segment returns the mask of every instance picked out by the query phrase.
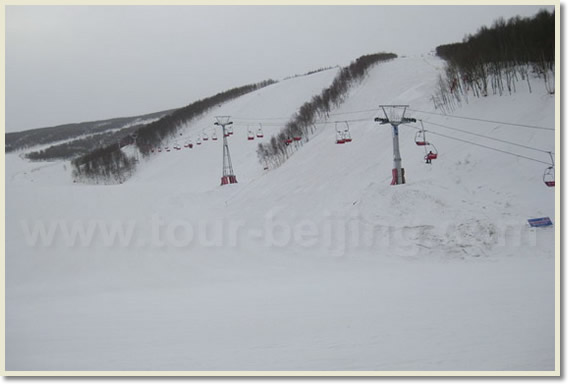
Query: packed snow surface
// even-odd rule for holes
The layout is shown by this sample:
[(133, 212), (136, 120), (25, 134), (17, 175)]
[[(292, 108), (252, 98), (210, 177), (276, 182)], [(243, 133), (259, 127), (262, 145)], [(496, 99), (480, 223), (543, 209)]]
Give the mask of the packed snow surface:
[[(286, 80), (224, 104), (188, 124), (168, 145), (193, 141), (193, 149), (165, 151), (140, 160), (139, 172), (122, 185), (87, 185), (73, 182), (67, 162), (31, 163), (11, 154), (6, 156), (6, 370), (258, 370), (547, 371), (555, 369), (555, 241), (553, 228), (529, 229), (526, 219), (547, 216), (555, 222), (554, 189), (542, 184), (545, 164), (448, 138), (458, 138), (546, 162), (554, 148), (554, 131), (454, 118), (458, 116), (554, 128), (554, 99), (537, 79), (532, 79), (532, 94), (519, 82), (516, 94), (470, 99), (445, 117), (430, 102), (444, 63), (431, 55), (398, 59), (374, 66), (364, 80), (352, 88), (344, 103), (317, 124), (317, 133), (302, 145), (282, 166), (266, 171), (256, 157), (258, 140), (268, 141), (300, 106), (333, 82), (336, 70)], [(437, 160), (425, 165), (423, 148), (413, 142), (419, 123), (400, 126), (400, 147), (407, 184), (390, 187), (392, 162), (391, 126), (374, 123), (380, 104), (410, 104), (408, 116), (423, 119), (428, 138), (440, 152)], [(221, 187), (222, 134), (213, 124), (216, 115), (231, 115), (235, 133), (228, 139), (238, 184)], [(348, 120), (353, 142), (335, 145), (336, 121)], [(247, 125), (255, 133), (262, 122), (264, 138), (247, 141)], [(500, 142), (444, 128), (439, 125), (497, 138)], [(205, 132), (210, 139), (197, 146), (196, 139)], [(219, 141), (210, 140), (215, 128)]]

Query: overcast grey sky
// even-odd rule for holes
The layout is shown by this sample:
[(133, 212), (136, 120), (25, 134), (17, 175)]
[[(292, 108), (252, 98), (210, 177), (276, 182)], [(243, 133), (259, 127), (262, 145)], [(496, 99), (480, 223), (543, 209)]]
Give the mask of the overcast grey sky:
[(67, 123), (137, 115), (183, 106), (226, 89), (271, 78), (277, 79), (326, 66), (344, 65), (361, 55), (384, 51), (404, 55), (417, 55), (431, 51), (438, 45), (462, 40), (466, 34), (475, 33), (479, 27), (490, 24), (499, 17), (532, 16), (541, 8), (554, 9), (550, 6), (375, 6), (6, 6), (6, 131), (10, 132)]

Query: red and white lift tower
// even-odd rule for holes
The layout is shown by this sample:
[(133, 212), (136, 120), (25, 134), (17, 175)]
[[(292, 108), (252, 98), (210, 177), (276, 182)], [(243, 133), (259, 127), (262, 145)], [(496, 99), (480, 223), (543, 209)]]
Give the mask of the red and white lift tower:
[(230, 116), (216, 116), (216, 121), (217, 120), (214, 124), (222, 127), (223, 139), (223, 171), (221, 181), (221, 185), (232, 184), (236, 184), (237, 180), (233, 170), (228, 143), (227, 137), (229, 136), (226, 126), (230, 126), (234, 123), (230, 121)]
[(416, 119), (404, 117), (408, 105), (380, 105), (379, 108), (381, 108), (384, 114), (385, 118), (377, 117), (376, 116), (375, 121), (381, 124), (385, 124), (389, 123), (392, 127), (393, 139), (393, 164), (391, 185), (405, 184), (405, 179), (404, 168), (402, 168), (402, 163), (399, 146), (399, 132), (398, 127), (400, 124), (416, 122)]

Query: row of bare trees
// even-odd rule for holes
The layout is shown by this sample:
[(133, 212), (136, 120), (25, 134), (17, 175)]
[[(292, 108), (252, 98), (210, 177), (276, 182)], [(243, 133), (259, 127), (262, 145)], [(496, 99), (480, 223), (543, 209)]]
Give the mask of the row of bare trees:
[[(269, 143), (259, 143), (257, 150), (259, 161), (266, 167), (273, 168), (278, 166), (288, 159), (290, 155), (312, 136), (316, 130), (316, 121), (329, 117), (329, 112), (340, 105), (344, 100), (350, 87), (363, 79), (370, 67), (380, 62), (391, 60), (397, 57), (394, 53), (378, 53), (359, 57), (346, 67), (342, 67), (330, 86), (301, 106), (298, 111), (276, 136), (272, 137)], [(301, 140), (294, 140), (294, 138), (301, 138)]]
[(502, 18), (496, 20), (490, 28), (484, 27), (480, 28), (477, 33), (466, 37), (463, 42), (437, 46), (436, 54), (447, 61), (445, 76), (440, 78), (437, 91), (432, 100), (436, 108), (445, 109), (452, 109), (463, 101), (467, 101), (468, 96), (484, 97), (490, 94), (499, 95), (516, 93), (518, 81), (526, 81), (530, 93), (532, 91), (531, 76), (543, 77), (547, 91), (554, 94), (555, 30), (555, 13), (542, 10), (533, 17), (527, 18), (515, 17), (506, 21)]

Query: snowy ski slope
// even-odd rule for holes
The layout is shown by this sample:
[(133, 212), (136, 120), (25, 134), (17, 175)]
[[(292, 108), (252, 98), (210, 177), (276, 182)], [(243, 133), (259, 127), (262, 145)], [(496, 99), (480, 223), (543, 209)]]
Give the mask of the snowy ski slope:
[[(547, 162), (549, 154), (428, 124), (433, 123), (547, 151), (554, 151), (554, 132), (436, 115), (430, 100), (444, 63), (431, 55), (398, 59), (373, 67), (362, 83), (352, 89), (344, 104), (318, 125), (318, 133), (279, 168), (265, 172), (256, 155), (258, 139), (247, 141), (247, 123), (254, 132), (262, 122), (266, 142), (298, 107), (332, 82), (336, 69), (290, 79), (236, 99), (186, 125), (177, 141), (194, 140), (206, 129), (210, 137), (215, 115), (231, 115), (235, 122), (234, 135), (228, 139), (238, 184), (220, 187), (222, 158), (221, 131), (217, 128), (218, 141), (142, 159), (138, 173), (123, 185), (101, 186), (74, 184), (64, 163), (28, 163), (14, 155), (6, 155), (6, 369), (11, 370), (271, 370), (547, 371), (555, 369), (554, 298), (554, 228), (528, 229), (526, 219), (549, 215), (554, 223), (554, 190), (541, 183), (545, 164), (434, 135), (438, 133)], [(532, 80), (533, 91), (468, 100), (453, 115), (542, 127), (554, 127), (554, 99), (537, 79)], [(424, 163), (424, 149), (414, 144), (415, 127), (400, 126), (400, 144), (407, 185), (391, 186), (392, 142), (390, 127), (375, 123), (379, 104), (410, 104), (409, 116), (423, 119), (429, 140), (437, 147), (440, 156), (429, 165)], [(335, 122), (348, 119), (353, 142), (335, 145)]]

